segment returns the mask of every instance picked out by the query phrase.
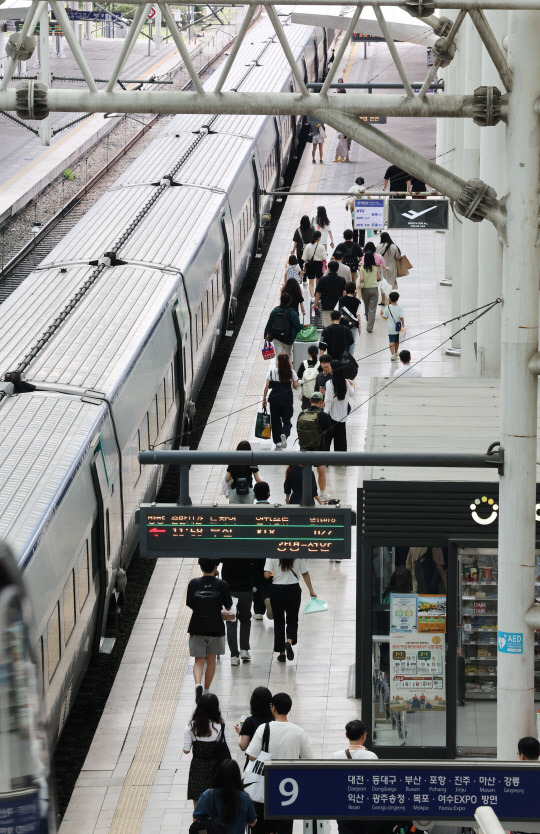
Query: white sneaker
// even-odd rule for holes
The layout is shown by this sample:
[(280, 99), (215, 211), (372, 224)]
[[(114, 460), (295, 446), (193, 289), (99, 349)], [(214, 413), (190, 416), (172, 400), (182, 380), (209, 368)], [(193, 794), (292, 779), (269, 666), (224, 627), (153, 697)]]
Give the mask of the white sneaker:
[(263, 619), (263, 615), (261, 614), (253, 614), (253, 619), (255, 620), (262, 621)]
[(281, 444), (276, 444), (274, 448), (275, 451), (281, 451), (283, 448)]
[(321, 491), (320, 493), (319, 491), (319, 496), (321, 500), (321, 501), (326, 502), (328, 499), (328, 493), (325, 491)]
[(231, 666), (236, 666), (240, 665), (240, 658), (237, 656), (231, 656)]
[(285, 435), (283, 433), (281, 436), (281, 447), (282, 449), (286, 449), (287, 447), (287, 439)]
[(249, 650), (240, 650), (240, 655), (242, 662), (247, 662), (251, 660), (251, 656)]

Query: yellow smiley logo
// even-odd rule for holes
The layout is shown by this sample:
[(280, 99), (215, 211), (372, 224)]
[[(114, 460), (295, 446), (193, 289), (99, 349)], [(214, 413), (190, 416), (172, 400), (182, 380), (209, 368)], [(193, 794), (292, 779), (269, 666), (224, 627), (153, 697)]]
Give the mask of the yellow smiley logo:
[[(477, 523), (481, 525), (488, 525), (494, 522), (498, 515), (498, 506), (494, 501), (494, 499), (484, 496), (481, 498), (477, 498), (470, 506), (472, 518)], [(480, 509), (483, 510), (491, 510), (491, 513), (487, 516), (481, 515), (476, 511)]]

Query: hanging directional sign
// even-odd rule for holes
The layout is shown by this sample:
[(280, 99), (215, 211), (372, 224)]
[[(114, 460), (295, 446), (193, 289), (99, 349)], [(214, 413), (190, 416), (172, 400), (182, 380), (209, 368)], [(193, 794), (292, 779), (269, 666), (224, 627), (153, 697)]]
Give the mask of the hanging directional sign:
[(448, 228), (448, 200), (444, 199), (430, 200), (415, 199), (411, 200), (389, 199), (388, 228), (393, 229), (416, 229), (439, 230)]
[(384, 229), (384, 199), (355, 199), (354, 220), (354, 229)]

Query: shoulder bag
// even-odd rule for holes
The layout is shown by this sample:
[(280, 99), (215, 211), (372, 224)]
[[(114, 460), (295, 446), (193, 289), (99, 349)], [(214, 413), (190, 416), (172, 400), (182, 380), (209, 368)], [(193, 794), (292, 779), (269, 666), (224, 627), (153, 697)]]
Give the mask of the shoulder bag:
[(388, 312), (392, 319), (394, 323), (395, 328), (395, 332), (398, 333), (400, 332), (402, 328), (402, 323), (400, 318), (397, 322), (391, 311), (391, 307), (389, 304), (387, 307)]
[(397, 277), (403, 277), (409, 275), (409, 270), (413, 268), (413, 266), (405, 254), (403, 254), (398, 258), (396, 258), (397, 272)]
[(262, 804), (264, 801), (264, 764), (271, 760), (271, 755), (268, 751), (270, 735), (270, 724), (266, 723), (263, 731), (262, 746), (261, 750), (255, 760), (249, 760), (242, 776), (245, 791), (253, 801)]
[(219, 763), (231, 759), (230, 751), (227, 743), (225, 739), (224, 730), (224, 725), (222, 725), (221, 730), (216, 741), (215, 760)]

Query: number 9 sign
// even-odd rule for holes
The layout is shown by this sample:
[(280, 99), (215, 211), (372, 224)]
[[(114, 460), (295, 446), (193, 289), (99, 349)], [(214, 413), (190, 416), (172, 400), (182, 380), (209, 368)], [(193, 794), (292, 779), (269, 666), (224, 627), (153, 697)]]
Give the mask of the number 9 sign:
[(297, 781), (291, 778), (286, 778), (279, 783), (279, 792), (285, 799), (280, 801), (282, 806), (287, 806), (293, 804), (297, 799), (299, 790)]

